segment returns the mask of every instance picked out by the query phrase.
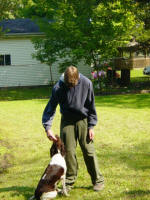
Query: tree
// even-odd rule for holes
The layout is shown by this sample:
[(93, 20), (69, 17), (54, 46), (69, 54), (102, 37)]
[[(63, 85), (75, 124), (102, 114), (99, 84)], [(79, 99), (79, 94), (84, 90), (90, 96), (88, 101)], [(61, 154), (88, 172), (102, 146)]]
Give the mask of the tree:
[[(0, 21), (11, 18), (15, 18), (18, 14), (19, 7), (21, 6), (21, 0), (0, 0)], [(0, 35), (2, 35), (2, 29), (0, 26)]]
[(144, 25), (144, 30), (143, 28), (142, 33), (137, 36), (137, 41), (147, 46), (147, 47), (150, 46), (150, 1), (148, 0), (136, 0), (137, 4), (137, 9), (135, 10), (135, 14), (137, 18), (138, 19), (142, 21)]
[(8, 19), (10, 18), (14, 18), (17, 14), (17, 12), (20, 6), (22, 5), (21, 0), (0, 0), (0, 12), (1, 10), (0, 16), (0, 20)]
[(50, 65), (61, 58), (60, 69), (63, 71), (66, 66), (70, 64), (77, 64), (81, 59), (87, 64), (93, 64), (98, 71), (100, 63), (107, 59), (111, 58), (117, 54), (117, 47), (126, 45), (137, 32), (141, 32), (144, 24), (139, 20), (138, 20), (132, 10), (135, 9), (136, 4), (131, 3), (131, 0), (119, 0), (115, 1), (105, 0), (53, 0), (32, 0), (32, 6), (27, 5), (26, 13), (38, 21), (41, 31), (45, 33), (45, 38), (33, 40), (36, 51), (35, 57), (42, 62), (48, 63)]

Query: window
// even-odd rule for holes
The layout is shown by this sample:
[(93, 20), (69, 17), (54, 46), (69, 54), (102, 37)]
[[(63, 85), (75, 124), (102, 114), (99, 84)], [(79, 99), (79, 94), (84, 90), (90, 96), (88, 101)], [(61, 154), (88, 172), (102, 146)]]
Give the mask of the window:
[(9, 55), (0, 55), (0, 66), (11, 65), (11, 56)]

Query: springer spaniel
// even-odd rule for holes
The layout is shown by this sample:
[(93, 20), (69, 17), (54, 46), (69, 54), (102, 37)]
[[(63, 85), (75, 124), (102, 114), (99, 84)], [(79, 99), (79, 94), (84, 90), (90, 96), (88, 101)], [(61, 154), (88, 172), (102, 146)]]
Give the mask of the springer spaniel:
[(51, 160), (41, 178), (38, 184), (33, 197), (30, 198), (30, 200), (34, 199), (39, 200), (48, 200), (52, 199), (56, 197), (58, 192), (57, 185), (57, 184), (61, 179), (62, 181), (62, 188), (63, 186), (62, 193), (67, 196), (68, 196), (66, 189), (65, 183), (66, 165), (65, 158), (64, 160), (65, 152), (64, 145), (59, 137), (56, 134), (57, 141), (53, 142), (53, 143), (50, 149)]

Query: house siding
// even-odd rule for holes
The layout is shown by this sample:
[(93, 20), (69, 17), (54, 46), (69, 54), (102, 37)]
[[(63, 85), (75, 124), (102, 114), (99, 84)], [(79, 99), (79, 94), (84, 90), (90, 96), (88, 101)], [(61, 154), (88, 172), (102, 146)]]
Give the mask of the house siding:
[(44, 85), (48, 85), (50, 82), (50, 77), (49, 68), (50, 67), (46, 66), (41, 67), (41, 65), (32, 65), (28, 66), (24, 65), (25, 66), (8, 66), (0, 67), (0, 87), (5, 87), (24, 86), (29, 86)]
[[(14, 39), (6, 39), (0, 40), (0, 54), (4, 55), (5, 54), (10, 54), (11, 56), (11, 65), (9, 66), (0, 66), (0, 87), (28, 86), (47, 85), (51, 82), (50, 76), (50, 69), (48, 65), (42, 64), (38, 61), (37, 60), (32, 58), (32, 55), (35, 51), (34, 47), (30, 39), (25, 39), (27, 38), (21, 39), (16, 39), (12, 38)], [(57, 81), (59, 79), (60, 75), (58, 68), (58, 63), (54, 63), (52, 66), (52, 73), (53, 81)], [(80, 72), (84, 74), (86, 76), (90, 78), (90, 66), (86, 66), (82, 63), (81, 62), (78, 66)]]

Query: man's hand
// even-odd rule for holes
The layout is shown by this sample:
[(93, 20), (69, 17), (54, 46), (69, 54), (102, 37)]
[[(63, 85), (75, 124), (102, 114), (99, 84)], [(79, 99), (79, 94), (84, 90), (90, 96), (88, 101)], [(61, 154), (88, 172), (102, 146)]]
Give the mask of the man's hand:
[(46, 131), (48, 139), (52, 141), (57, 141), (57, 139), (51, 130), (50, 129)]
[(89, 129), (89, 139), (92, 140), (94, 139), (94, 136), (95, 134), (93, 129)]

